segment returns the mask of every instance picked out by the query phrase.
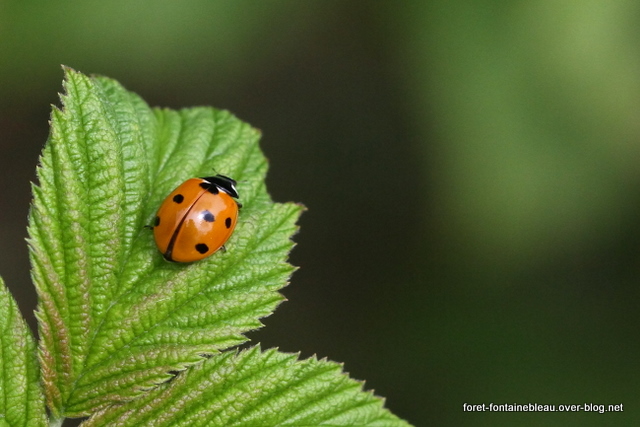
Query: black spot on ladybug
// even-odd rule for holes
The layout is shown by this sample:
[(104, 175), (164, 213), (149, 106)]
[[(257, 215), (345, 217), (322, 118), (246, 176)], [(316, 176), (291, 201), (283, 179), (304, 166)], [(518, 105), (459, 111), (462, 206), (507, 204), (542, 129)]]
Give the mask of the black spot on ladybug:
[(154, 222), (154, 227), (156, 227), (160, 225), (160, 217), (158, 216), (156, 216)]
[(202, 182), (198, 185), (200, 185), (200, 187), (206, 190), (215, 195), (219, 194), (219, 190), (217, 186), (211, 183), (207, 182)]
[(213, 222), (215, 221), (215, 217), (214, 216), (210, 211), (206, 210), (201, 213), (201, 215), (202, 219), (207, 222)]
[(229, 217), (228, 216), (225, 220), (225, 225), (227, 229), (231, 228), (232, 223), (232, 219)]
[(201, 254), (204, 254), (209, 251), (209, 246), (203, 243), (199, 243), (195, 245), (195, 249)]
[(182, 194), (178, 194), (174, 196), (173, 199), (174, 202), (179, 204), (183, 202), (184, 200), (184, 196)]

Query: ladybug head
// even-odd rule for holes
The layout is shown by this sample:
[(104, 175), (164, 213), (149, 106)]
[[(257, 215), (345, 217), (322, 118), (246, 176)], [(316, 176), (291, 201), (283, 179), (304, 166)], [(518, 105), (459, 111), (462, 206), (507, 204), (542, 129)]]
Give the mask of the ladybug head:
[(225, 192), (235, 199), (239, 197), (236, 187), (236, 181), (226, 176), (218, 174), (218, 175), (211, 177), (203, 177), (202, 179), (217, 187), (219, 189)]

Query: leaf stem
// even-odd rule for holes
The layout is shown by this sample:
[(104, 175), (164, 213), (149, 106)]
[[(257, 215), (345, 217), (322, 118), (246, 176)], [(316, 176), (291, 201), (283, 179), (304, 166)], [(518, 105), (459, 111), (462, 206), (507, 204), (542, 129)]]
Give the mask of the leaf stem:
[(52, 427), (61, 427), (63, 423), (65, 418), (63, 417), (59, 418), (50, 418), (49, 422), (49, 426)]

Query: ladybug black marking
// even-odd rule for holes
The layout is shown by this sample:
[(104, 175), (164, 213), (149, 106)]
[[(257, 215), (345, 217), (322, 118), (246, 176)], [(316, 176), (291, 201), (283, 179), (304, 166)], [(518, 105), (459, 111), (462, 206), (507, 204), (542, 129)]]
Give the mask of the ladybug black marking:
[(201, 213), (201, 217), (204, 221), (209, 222), (213, 222), (215, 221), (215, 217), (214, 216), (210, 211), (206, 210)]
[(154, 227), (156, 227), (160, 225), (160, 217), (158, 216), (156, 216), (154, 222)]
[(202, 178), (206, 181), (201, 183), (200, 182), (200, 187), (215, 195), (219, 194), (219, 191), (218, 187), (210, 182), (205, 182), (209, 180), (206, 178)]
[(173, 201), (178, 204), (182, 203), (184, 200), (184, 196), (182, 194), (178, 194), (173, 197)]
[(225, 220), (225, 225), (228, 230), (231, 227), (232, 223), (232, 219), (229, 217), (228, 216)]
[(199, 243), (195, 245), (195, 248), (199, 253), (204, 254), (208, 252), (209, 250), (209, 246), (203, 243)]

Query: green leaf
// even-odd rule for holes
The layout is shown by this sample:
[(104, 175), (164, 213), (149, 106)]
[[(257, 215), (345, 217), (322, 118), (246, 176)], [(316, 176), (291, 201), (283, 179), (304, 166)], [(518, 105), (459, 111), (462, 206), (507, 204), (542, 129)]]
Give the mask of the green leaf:
[[(114, 81), (103, 77), (90, 77), (66, 68), (62, 109), (53, 108), (50, 133), (38, 170), (39, 185), (33, 185), (34, 199), (29, 220), (30, 249), (34, 280), (40, 298), (37, 313), (40, 332), (40, 354), (46, 398), (54, 418), (85, 416), (102, 407), (133, 399), (173, 377), (172, 373), (202, 361), (204, 357), (247, 341), (243, 333), (261, 327), (260, 318), (271, 314), (283, 297), (277, 291), (285, 285), (294, 268), (286, 262), (301, 205), (272, 203), (264, 185), (267, 163), (258, 146), (260, 133), (227, 112), (209, 108), (194, 108), (177, 111), (149, 108), (143, 100)], [(183, 181), (193, 176), (209, 176), (216, 172), (235, 177), (243, 206), (237, 228), (224, 251), (192, 264), (167, 263), (156, 249), (152, 233), (147, 228), (164, 198)]]
[(5, 286), (4, 281), (0, 277), (0, 363), (3, 374), (0, 380), (0, 425), (7, 426), (46, 426), (46, 415), (43, 392), (39, 382), (40, 378), (36, 354), (36, 346), (30, 331), (21, 315), (16, 303)]
[(214, 356), (205, 362), (180, 374), (172, 381), (161, 386), (137, 401), (105, 409), (85, 422), (82, 427), (111, 425), (126, 426), (237, 426), (257, 427), (266, 426), (379, 426), (389, 427), (410, 425), (383, 408), (383, 400), (368, 392), (362, 391), (362, 383), (349, 379), (338, 364), (313, 358), (300, 361), (296, 360), (296, 355), (281, 353), (273, 349), (262, 352), (256, 347), (239, 353), (228, 352)]

